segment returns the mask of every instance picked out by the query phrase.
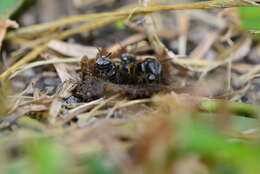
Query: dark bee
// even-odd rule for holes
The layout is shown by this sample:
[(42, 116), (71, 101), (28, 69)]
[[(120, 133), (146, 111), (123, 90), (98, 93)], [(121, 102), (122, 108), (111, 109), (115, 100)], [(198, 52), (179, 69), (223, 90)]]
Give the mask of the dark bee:
[(136, 78), (137, 78), (135, 70), (136, 70), (136, 64), (137, 66), (136, 57), (134, 55), (127, 53), (120, 55), (121, 62), (120, 63), (120, 72), (122, 79), (122, 83), (125, 84), (135, 84), (136, 82)]
[(134, 55), (127, 53), (123, 54), (122, 54), (120, 58), (121, 58), (122, 68), (123, 70), (128, 72), (131, 66), (132, 65), (136, 63), (136, 59)]
[(147, 58), (143, 60), (137, 60), (135, 56), (127, 53), (120, 56), (120, 61), (116, 61), (116, 59), (112, 59), (109, 54), (101, 52), (97, 55), (95, 59), (89, 59), (85, 57), (81, 60), (82, 81), (80, 81), (72, 92), (74, 96), (80, 99), (80, 101), (85, 101), (87, 102), (104, 96), (108, 96), (118, 94), (126, 96), (130, 99), (139, 98), (149, 97), (156, 93), (163, 92), (167, 92), (171, 90), (176, 87), (171, 85), (168, 82), (169, 75), (170, 70), (168, 70), (164, 62), (158, 60), (154, 58)]
[(109, 58), (110, 54), (106, 56), (101, 56), (96, 59), (95, 66), (95, 74), (101, 78), (117, 84), (138, 84), (154, 82), (159, 82), (161, 78), (160, 79), (162, 72), (162, 66), (160, 62), (153, 58), (146, 58), (145, 60), (141, 61), (137, 61), (135, 56), (131, 54), (127, 53), (125, 53), (120, 56), (121, 61), (117, 63)]
[(119, 75), (118, 71), (118, 67), (111, 59), (106, 56), (102, 56), (98, 58), (97, 57), (95, 64), (95, 69), (96, 73), (100, 75), (101, 77), (114, 83), (119, 83), (119, 79), (118, 75)]
[(153, 58), (146, 58), (144, 61), (137, 64), (136, 72), (140, 74), (146, 78), (143, 80), (150, 82), (152, 82), (160, 80), (160, 78), (162, 71), (162, 66), (160, 62)]
[(127, 53), (121, 55), (121, 60), (122, 68), (123, 73), (126, 73), (127, 75), (126, 79), (130, 82), (127, 83), (135, 83), (152, 82), (159, 81), (162, 71), (162, 66), (160, 62), (153, 58), (147, 58), (143, 61), (141, 62), (137, 62), (135, 56), (131, 54)]

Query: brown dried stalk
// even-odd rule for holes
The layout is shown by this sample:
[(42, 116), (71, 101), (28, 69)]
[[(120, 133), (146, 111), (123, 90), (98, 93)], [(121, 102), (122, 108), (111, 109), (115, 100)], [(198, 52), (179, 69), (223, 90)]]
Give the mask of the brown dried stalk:
[[(72, 23), (79, 22), (88, 21), (103, 17), (108, 17), (106, 20), (106, 18), (101, 22), (86, 24), (74, 29), (68, 30), (61, 33), (56, 37), (50, 39), (63, 39), (79, 33), (85, 31), (89, 31), (97, 28), (106, 25), (128, 18), (130, 16), (135, 16), (142, 15), (155, 12), (175, 10), (200, 9), (225, 8), (245, 6), (260, 6), (260, 0), (213, 0), (215, 1), (195, 2), (197, 3), (179, 4), (170, 6), (160, 5), (145, 7), (140, 7), (132, 9), (124, 10), (113, 12), (101, 13), (97, 14), (93, 14), (74, 16), (69, 18), (65, 18), (48, 24), (42, 24), (20, 29), (13, 32), (9, 33), (7, 38), (14, 38), (19, 35), (27, 33), (36, 32), (40, 30), (44, 30), (64, 26)], [(47, 45), (45, 44), (36, 48), (31, 52), (3, 73), (0, 76), (0, 80), (4, 80), (20, 67), (22, 65), (34, 59), (45, 50), (47, 49)]]

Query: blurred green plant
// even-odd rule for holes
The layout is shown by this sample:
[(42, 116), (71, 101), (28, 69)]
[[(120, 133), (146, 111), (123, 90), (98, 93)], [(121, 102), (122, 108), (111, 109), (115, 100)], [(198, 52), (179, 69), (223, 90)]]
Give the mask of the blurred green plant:
[(183, 142), (185, 149), (185, 151), (189, 151), (198, 153), (206, 159), (211, 159), (211, 160), (221, 164), (222, 163), (236, 167), (232, 168), (237, 170), (239, 174), (257, 174), (260, 170), (260, 164), (259, 166), (260, 158), (260, 150), (259, 145), (251, 144), (247, 142), (237, 141), (229, 141), (227, 137), (223, 135), (217, 130), (211, 126), (197, 121), (192, 121), (186, 128), (184, 131), (185, 133), (183, 137)]
[(7, 18), (14, 12), (23, 4), (24, 0), (1, 0), (0, 5), (0, 21), (3, 18)]
[(32, 173), (43, 174), (53, 174), (64, 173), (64, 166), (66, 158), (64, 149), (61, 146), (50, 139), (41, 137), (42, 138), (37, 138), (27, 142), (26, 147), (25, 145), (26, 153), (30, 159), (31, 165), (31, 166), (34, 172)]
[(110, 161), (106, 159), (106, 157), (100, 154), (93, 154), (91, 155), (90, 155), (84, 159), (83, 160), (82, 159), (85, 170), (85, 173), (92, 174), (119, 174), (119, 173), (113, 165), (113, 162), (112, 164), (110, 159)]
[[(168, 170), (169, 165), (175, 164), (179, 159), (191, 154), (197, 154), (202, 162), (207, 166), (210, 173), (217, 174), (258, 174), (260, 167), (259, 163), (260, 159), (260, 144), (256, 141), (247, 141), (235, 140), (230, 137), (226, 133), (227, 130), (221, 130), (211, 121), (205, 117), (205, 119), (199, 119), (203, 117), (194, 113), (190, 113), (190, 119), (185, 118), (182, 115), (180, 122), (176, 121), (176, 119), (180, 119), (180, 115), (172, 115), (166, 118), (173, 128), (178, 123), (179, 130), (177, 131), (179, 139), (176, 139), (176, 133), (172, 129), (169, 135), (170, 135), (171, 141), (166, 141), (168, 145), (164, 146), (160, 146), (160, 152), (168, 155), (158, 161), (156, 156), (152, 156), (146, 160), (150, 160), (154, 163), (144, 162), (143, 167), (147, 173), (163, 173)], [(100, 153), (88, 154), (82, 154), (81, 158), (76, 158), (71, 154), (69, 154), (62, 144), (62, 141), (48, 137), (39, 134), (39, 136), (25, 139), (21, 144), (23, 151), (19, 158), (15, 159), (9, 163), (8, 170), (6, 170), (5, 174), (31, 174), (35, 173), (40, 174), (48, 174), (71, 173), (68, 171), (79, 171), (79, 173), (98, 174), (119, 174), (121, 173), (114, 162), (108, 158), (110, 157)], [(152, 135), (154, 139), (163, 136), (159, 133), (156, 135)], [(156, 143), (152, 143), (149, 145), (157, 147)], [(77, 159), (77, 162), (71, 163), (72, 159)], [(161, 170), (153, 171), (156, 167)], [(153, 170), (146, 170), (145, 166), (149, 168)], [(158, 168), (161, 163), (165, 164)], [(244, 118), (248, 120), (253, 118)], [(0, 158), (3, 157), (0, 152)], [(153, 164), (153, 166), (149, 165), (144, 164)]]
[(114, 24), (116, 29), (120, 30), (124, 30), (126, 27), (124, 23), (122, 22), (124, 21), (119, 21)]
[(18, 17), (19, 16), (31, 6), (37, 0), (0, 0), (0, 21), (11, 17), (14, 18)]
[[(249, 30), (254, 30), (259, 31), (260, 29), (260, 7), (240, 7), (239, 10), (241, 22), (241, 25), (242, 29)], [(258, 36), (260, 35), (260, 34), (255, 34)]]

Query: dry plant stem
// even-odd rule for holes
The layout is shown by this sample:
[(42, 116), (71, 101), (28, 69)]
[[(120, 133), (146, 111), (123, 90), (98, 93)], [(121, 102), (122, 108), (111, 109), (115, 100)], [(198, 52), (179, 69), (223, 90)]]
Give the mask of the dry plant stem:
[[(68, 37), (78, 33), (83, 32), (89, 31), (99, 27), (113, 23), (124, 18), (124, 17), (120, 16), (122, 17), (107, 18), (109, 19), (100, 20), (100, 21), (96, 23), (83, 25), (77, 28), (65, 31), (61, 33), (54, 38), (51, 39), (61, 40)], [(35, 48), (28, 54), (19, 61), (12, 66), (10, 68), (0, 75), (0, 80), (6, 79), (9, 76), (15, 71), (22, 65), (34, 59), (35, 58), (48, 48), (47, 44), (45, 44)]]
[(259, 0), (212, 0), (214, 1), (197, 2), (195, 3), (181, 4), (169, 6), (160, 5), (145, 7), (140, 7), (132, 9), (127, 9), (114, 12), (110, 12), (95, 14), (90, 14), (74, 16), (65, 18), (49, 23), (41, 24), (28, 27), (17, 30), (8, 34), (7, 38), (15, 37), (18, 35), (24, 34), (25, 33), (38, 32), (50, 29), (51, 28), (55, 28), (65, 26), (69, 24), (80, 22), (84, 22), (93, 20), (97, 18), (105, 17), (118, 16), (123, 16), (126, 18), (130, 15), (134, 16), (139, 15), (147, 14), (148, 13), (164, 11), (177, 10), (200, 9), (224, 8), (236, 7), (245, 6), (260, 6), (259, 2), (260, 2)]
[(190, 23), (190, 16), (189, 12), (185, 11), (185, 13), (177, 13), (178, 32), (180, 33), (178, 40), (178, 54), (182, 56), (186, 56), (187, 44), (187, 36)]
[(247, 41), (248, 39), (248, 37), (244, 36), (240, 39), (234, 44), (229, 48), (224, 51), (219, 55), (218, 56), (216, 59), (222, 61), (229, 59), (235, 59), (232, 57), (237, 57), (236, 54), (237, 56), (236, 52), (240, 50), (241, 50), (241, 48), (243, 45), (244, 44), (249, 41)]
[[(144, 28), (141, 26), (136, 25), (138, 24), (132, 23), (130, 21), (126, 21), (124, 22), (127, 27), (131, 29), (140, 33), (143, 33), (144, 32)], [(163, 31), (158, 31), (158, 33), (157, 33), (160, 38), (171, 39), (175, 39), (179, 34), (178, 32), (170, 33), (166, 33)]]
[(115, 17), (113, 17), (107, 18), (96, 23), (88, 24), (80, 26), (80, 27), (65, 31), (58, 35), (55, 39), (60, 40), (62, 40), (63, 39), (79, 33), (88, 31), (104, 26), (115, 22), (118, 21), (125, 19), (125, 17), (119, 16)]
[(219, 35), (219, 32), (217, 31), (213, 31), (208, 33), (205, 35), (205, 37), (200, 43), (192, 52), (190, 55), (191, 58), (197, 59), (201, 59), (211, 47), (214, 42), (215, 42)]
[(106, 49), (109, 52), (113, 53), (121, 49), (122, 48), (123, 48), (130, 44), (136, 43), (146, 38), (146, 36), (144, 34), (140, 33), (138, 34), (133, 35), (122, 41), (111, 46)]
[(137, 99), (139, 100), (127, 101), (120, 101), (114, 105), (114, 107), (110, 109), (111, 110), (107, 113), (106, 118), (110, 118), (116, 110), (121, 108), (126, 107), (137, 104), (141, 104), (148, 103), (152, 101), (151, 99)]
[(243, 76), (240, 76), (238, 80), (243, 84), (248, 82), (248, 81), (253, 79), (260, 76), (259, 75), (259, 74), (256, 73), (260, 72), (260, 65), (258, 65), (256, 66), (247, 72), (248, 73), (241, 75)]
[(20, 117), (24, 115), (29, 112), (46, 111), (48, 109), (47, 106), (38, 104), (40, 105), (34, 104), (36, 105), (23, 106), (18, 108), (12, 113), (11, 114), (4, 117), (3, 120), (7, 122), (11, 123), (18, 119)]
[[(74, 79), (73, 75), (68, 72), (68, 65), (63, 63), (59, 63), (61, 64), (54, 64), (55, 69), (62, 83), (68, 80)], [(41, 56), (47, 60), (55, 60), (59, 59), (58, 57), (48, 54), (44, 54), (46, 55)]]
[[(86, 120), (93, 116), (94, 113), (98, 110), (104, 106), (109, 102), (114, 99), (118, 97), (120, 95), (117, 95), (113, 96), (107, 99), (108, 100), (98, 99), (102, 101), (103, 102), (100, 102), (96, 103), (99, 105), (97, 105), (89, 112), (83, 115), (80, 116), (83, 116), (78, 119), (81, 119)], [(68, 118), (64, 118), (66, 119), (62, 121), (61, 124), (62, 125), (63, 125), (69, 122), (71, 120)], [(69, 116), (72, 117), (73, 119), (73, 116)], [(96, 101), (98, 101), (97, 99)]]
[(65, 63), (75, 63), (80, 62), (81, 58), (68, 58), (64, 59), (59, 59), (39, 61), (31, 63), (21, 67), (10, 76), (10, 79), (18, 75), (28, 69), (33, 68), (39, 66), (52, 64)]
[[(155, 17), (151, 14), (144, 17), (144, 26), (145, 32), (153, 49), (154, 49), (157, 55), (162, 55), (165, 47), (164, 46), (161, 42), (158, 36), (156, 26), (156, 21)], [(143, 0), (143, 3), (144, 7), (149, 7), (150, 3), (151, 4), (150, 0)]]
[[(10, 76), (10, 80), (11, 79), (28, 69), (44, 65), (54, 64), (59, 63), (75, 63), (80, 62), (81, 58), (68, 58), (64, 59), (60, 59), (50, 60), (38, 61), (27, 64), (21, 67)], [(203, 59), (199, 60), (189, 59), (177, 59), (176, 61), (178, 64), (190, 66), (201, 67), (205, 67), (213, 65), (218, 63), (220, 62), (214, 61), (208, 61)], [(243, 71), (241, 72), (247, 71), (252, 68), (252, 66), (243, 64), (236, 64), (231, 68), (234, 69), (237, 71)]]
[(230, 59), (227, 64), (228, 65), (227, 68), (227, 90), (231, 90), (231, 86), (232, 74), (231, 76), (232, 68), (232, 62)]
[(72, 119), (77, 115), (86, 110), (89, 109), (94, 106), (98, 104), (99, 104), (105, 100), (102, 98), (99, 99), (95, 100), (88, 103), (86, 103), (78, 107), (71, 110), (65, 115), (63, 116), (64, 118), (64, 120), (62, 120), (60, 126), (68, 122)]
[[(116, 12), (93, 14), (81, 16), (75, 16), (68, 19), (64, 19), (60, 21), (52, 23), (52, 25), (47, 25), (47, 28), (58, 26), (63, 26), (66, 24), (74, 23), (75, 22), (86, 21), (86, 18), (95, 18), (109, 16), (117, 16), (113, 18), (111, 17), (107, 20), (102, 20), (101, 22), (92, 24), (84, 25), (78, 28), (63, 32), (54, 39), (63, 39), (70, 36), (84, 31), (88, 31), (117, 21), (122, 20), (126, 18), (130, 15), (134, 16), (154, 12), (174, 10), (200, 9), (223, 8), (235, 7), (244, 6), (260, 6), (260, 0), (216, 0), (214, 1), (210, 1), (194, 3), (185, 4), (181, 4), (170, 6), (159, 6), (141, 7), (137, 8), (133, 11), (133, 9)], [(36, 48), (22, 59), (12, 66), (6, 71), (0, 75), (0, 80), (4, 80), (14, 71), (22, 65), (32, 60), (45, 50), (48, 46), (45, 44)], [(22, 29), (24, 30), (18, 30), (13, 33), (10, 33), (9, 36), (16, 37), (18, 32), (19, 34), (23, 33), (35, 31), (35, 29), (27, 28)], [(46, 23), (43, 28), (41, 25), (33, 26), (39, 29), (46, 28)]]
[[(206, 76), (208, 72), (222, 65), (224, 65), (228, 63), (229, 61), (233, 61), (241, 57), (244, 53), (243, 54), (239, 51), (243, 51), (242, 47), (243, 49), (244, 44), (247, 44), (248, 37), (243, 37), (238, 41), (231, 47), (224, 51), (216, 58), (218, 61), (218, 62), (209, 67), (207, 67), (202, 71), (204, 72), (200, 75), (200, 79), (202, 79)], [(239, 53), (239, 54), (237, 53), (238, 51)]]
[(43, 45), (35, 48), (28, 54), (19, 61), (12, 66), (10, 68), (0, 75), (0, 80), (4, 80), (5, 79), (15, 71), (22, 65), (32, 60), (44, 51), (47, 47), (47, 45)]

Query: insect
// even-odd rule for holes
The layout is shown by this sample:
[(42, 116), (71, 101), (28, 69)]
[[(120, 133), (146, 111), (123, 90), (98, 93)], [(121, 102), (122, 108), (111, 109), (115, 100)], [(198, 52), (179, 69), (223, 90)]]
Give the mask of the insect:
[(122, 68), (124, 71), (129, 72), (131, 68), (136, 62), (136, 57), (134, 55), (127, 53), (123, 53), (125, 54), (122, 54), (120, 58), (121, 58)]
[(77, 97), (82, 101), (91, 101), (95, 99), (99, 98), (103, 96), (108, 96), (114, 94), (120, 94), (129, 98), (128, 99), (149, 97), (156, 93), (161, 92), (166, 92), (171, 90), (172, 86), (168, 85), (167, 81), (168, 79), (168, 73), (167, 66), (162, 62), (154, 58), (148, 57), (143, 60), (138, 60), (134, 54), (125, 53), (120, 55), (120, 60), (111, 58), (111, 54), (100, 52), (95, 59), (82, 58), (81, 62), (81, 66), (82, 80), (77, 85), (77, 86), (73, 92), (73, 96)]
[(99, 75), (102, 78), (111, 82), (115, 83), (119, 83), (120, 80), (118, 71), (119, 69), (118, 65), (116, 65), (116, 63), (109, 58), (109, 55), (105, 56), (102, 56), (96, 59), (95, 66), (95, 73)]
[(142, 62), (138, 63), (136, 69), (137, 69), (136, 72), (144, 76), (145, 80), (149, 82), (152, 82), (160, 80), (160, 77), (162, 73), (162, 66), (160, 62), (153, 58), (147, 58)]

